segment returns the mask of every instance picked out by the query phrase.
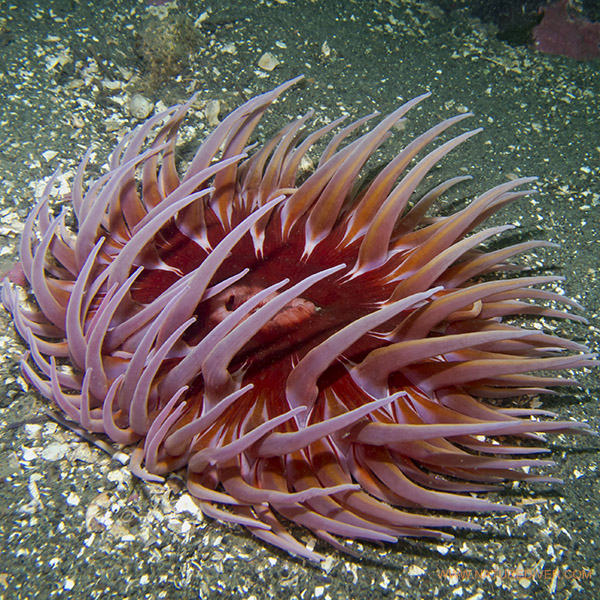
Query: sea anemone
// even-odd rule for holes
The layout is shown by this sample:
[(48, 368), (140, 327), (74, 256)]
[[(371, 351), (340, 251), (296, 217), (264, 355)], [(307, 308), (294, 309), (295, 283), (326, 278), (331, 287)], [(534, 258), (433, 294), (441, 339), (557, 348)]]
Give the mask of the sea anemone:
[[(64, 212), (53, 218), (48, 203), (57, 176), (52, 177), (25, 224), (20, 259), (36, 303), (24, 306), (6, 281), (1, 296), (28, 348), (21, 367), (31, 383), (79, 425), (121, 444), (137, 444), (130, 459), (133, 473), (148, 481), (162, 481), (163, 475), (186, 468), (187, 488), (207, 516), (243, 525), (259, 538), (311, 561), (323, 558), (290, 535), (286, 521), (302, 526), (336, 547), (348, 551), (344, 538), (392, 542), (403, 536), (452, 537), (436, 528), (477, 526), (459, 519), (414, 509), (457, 512), (517, 510), (470, 494), (495, 489), (502, 481), (549, 481), (528, 469), (554, 463), (522, 456), (546, 451), (533, 442), (544, 432), (574, 432), (587, 429), (583, 423), (545, 419), (554, 413), (533, 408), (524, 400), (576, 382), (546, 373), (596, 364), (583, 345), (516, 324), (521, 315), (582, 320), (551, 305), (580, 306), (575, 302), (540, 286), (562, 279), (554, 276), (509, 276), (522, 269), (510, 262), (516, 255), (550, 244), (532, 240), (488, 251), (480, 246), (512, 226), (478, 227), (493, 213), (526, 194), (533, 178), (519, 178), (491, 188), (451, 215), (426, 216), (447, 190), (467, 178), (454, 176), (423, 193), (416, 191), (434, 165), (479, 130), (466, 132), (425, 151), (440, 134), (470, 115), (462, 114), (443, 121), (409, 142), (374, 178), (364, 175), (364, 166), (402, 117), (429, 94), (412, 99), (360, 136), (355, 133), (373, 114), (340, 129), (341, 118), (309, 134), (302, 134), (311, 113), (291, 122), (258, 148), (247, 144), (266, 109), (297, 79), (245, 102), (225, 118), (201, 145), (181, 178), (175, 160), (178, 129), (193, 100), (157, 115), (123, 138), (113, 153), (109, 170), (83, 189), (89, 151), (76, 172), (70, 199), (78, 227), (67, 226)], [(299, 167), (311, 147), (337, 128), (313, 171), (302, 178)]]

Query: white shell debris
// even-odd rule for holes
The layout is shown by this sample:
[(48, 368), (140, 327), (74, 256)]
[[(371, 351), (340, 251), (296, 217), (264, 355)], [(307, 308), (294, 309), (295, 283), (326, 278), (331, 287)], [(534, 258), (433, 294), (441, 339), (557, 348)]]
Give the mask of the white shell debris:
[(69, 449), (69, 445), (65, 443), (53, 442), (44, 448), (41, 453), (41, 457), (45, 460), (50, 461), (57, 461), (63, 459), (67, 453)]
[(50, 150), (49, 150), (42, 152), (42, 157), (48, 162), (57, 156), (58, 152)]
[(208, 20), (210, 16), (208, 11), (203, 11), (205, 12), (201, 13), (194, 23), (194, 27), (199, 27), (204, 21)]
[(215, 126), (219, 124), (219, 118), (218, 118), (220, 110), (220, 100), (210, 100), (206, 103), (205, 110), (205, 115), (210, 126)]
[(77, 506), (79, 505), (81, 501), (79, 496), (74, 492), (70, 492), (67, 497), (66, 500), (67, 504), (71, 506)]
[(28, 438), (33, 439), (39, 439), (41, 436), (41, 432), (42, 426), (38, 424), (26, 424), (24, 427), (24, 431)]
[(63, 584), (63, 589), (67, 591), (69, 591), (73, 589), (75, 585), (75, 581), (72, 579), (68, 577), (64, 579)]
[(44, 59), (46, 67), (48, 71), (55, 69), (57, 67), (63, 67), (68, 63), (72, 62), (72, 58), (70, 54), (70, 48), (62, 48), (57, 55), (47, 55)]
[(73, 127), (77, 129), (81, 129), (85, 127), (85, 122), (81, 115), (76, 114), (72, 114), (70, 118), (70, 121)]
[(258, 66), (262, 69), (269, 72), (275, 69), (280, 63), (280, 62), (274, 55), (269, 52), (265, 52), (261, 57), (258, 62)]
[(23, 460), (28, 462), (36, 459), (38, 455), (38, 453), (36, 449), (23, 446), (22, 449), (22, 456)]
[(233, 43), (227, 43), (221, 48), (221, 52), (233, 55), (237, 54), (237, 49), (235, 44)]
[(125, 469), (117, 469), (107, 473), (107, 479), (113, 483), (116, 483), (118, 491), (125, 491), (130, 484), (131, 480), (131, 474), (129, 470)]
[(177, 2), (175, 0), (167, 2), (164, 2), (160, 4), (157, 3), (153, 4), (148, 3), (147, 9), (148, 13), (156, 17), (161, 21), (168, 17), (170, 9), (177, 9)]
[(134, 94), (129, 103), (129, 111), (132, 116), (137, 119), (140, 120), (146, 119), (151, 113), (154, 108), (154, 104), (149, 100), (143, 96), (139, 94)]
[(412, 577), (416, 577), (424, 575), (426, 571), (420, 567), (416, 565), (411, 565), (408, 570), (407, 574)]
[(199, 520), (203, 520), (203, 515), (200, 509), (189, 494), (183, 494), (174, 505), (174, 508), (177, 513), (182, 513), (187, 512), (194, 516)]
[(92, 453), (90, 447), (86, 444), (82, 443), (76, 445), (76, 446), (70, 455), (70, 460), (73, 461), (78, 460), (90, 464), (94, 463), (95, 459)]
[(91, 501), (86, 510), (85, 521), (86, 530), (90, 532), (97, 533), (105, 529), (108, 525), (112, 523), (110, 519), (110, 495), (106, 492), (102, 492)]
[(37, 486), (37, 481), (41, 479), (40, 474), (35, 473), (30, 476), (28, 486), (28, 490), (32, 499), (28, 506), (30, 510), (26, 510), (25, 512), (35, 513), (38, 508), (44, 509), (44, 507), (39, 490)]

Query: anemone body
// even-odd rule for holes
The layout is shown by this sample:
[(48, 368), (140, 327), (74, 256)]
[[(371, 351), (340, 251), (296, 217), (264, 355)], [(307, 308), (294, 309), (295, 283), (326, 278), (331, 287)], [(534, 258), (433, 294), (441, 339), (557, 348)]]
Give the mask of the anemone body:
[[(154, 117), (120, 141), (107, 172), (83, 190), (87, 156), (77, 170), (71, 200), (78, 225), (74, 233), (65, 226), (63, 213), (52, 219), (48, 204), (54, 178), (26, 222), (20, 258), (37, 305), (24, 306), (7, 282), (2, 297), (29, 349), (21, 365), (30, 382), (74, 421), (121, 444), (135, 444), (130, 467), (137, 476), (156, 482), (175, 470), (186, 469), (188, 489), (208, 516), (244, 525), (261, 539), (313, 561), (322, 557), (290, 536), (280, 517), (307, 528), (336, 547), (346, 549), (340, 537), (392, 542), (401, 536), (450, 536), (436, 528), (474, 525), (438, 512), (513, 510), (467, 493), (490, 490), (505, 480), (548, 480), (523, 468), (552, 464), (529, 456), (544, 450), (495, 439), (509, 435), (532, 440), (543, 432), (575, 432), (584, 424), (543, 419), (551, 413), (512, 406), (513, 398), (537, 395), (573, 381), (531, 372), (579, 368), (595, 362), (581, 344), (505, 323), (506, 315), (540, 315), (552, 318), (581, 318), (548, 306), (552, 301), (579, 308), (576, 303), (537, 286), (555, 281), (555, 277), (513, 277), (512, 257), (545, 244), (535, 240), (486, 253), (480, 245), (509, 227), (478, 228), (489, 215), (530, 191), (521, 189), (533, 179), (517, 179), (488, 190), (453, 215), (431, 218), (426, 213), (449, 188), (466, 178), (450, 178), (418, 198), (414, 190), (437, 162), (476, 132), (467, 132), (431, 148), (432, 141), (466, 115), (444, 120), (412, 141), (369, 182), (357, 185), (363, 167), (399, 120), (426, 96), (411, 100), (359, 137), (354, 133), (368, 118), (340, 129), (341, 119), (307, 135), (301, 135), (310, 113), (286, 126), (262, 146), (248, 153), (248, 140), (267, 107), (296, 80), (252, 99), (226, 117), (199, 148), (183, 177), (175, 168), (176, 133), (192, 101)], [(337, 128), (312, 174), (299, 182), (299, 165), (311, 146)], [(433, 508), (433, 514), (412, 513), (411, 508)]]

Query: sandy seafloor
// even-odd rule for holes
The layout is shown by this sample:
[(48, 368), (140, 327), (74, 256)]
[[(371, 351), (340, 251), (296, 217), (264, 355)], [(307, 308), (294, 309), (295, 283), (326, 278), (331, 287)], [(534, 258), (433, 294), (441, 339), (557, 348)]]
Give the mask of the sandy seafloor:
[[(169, 105), (199, 91), (199, 101), (183, 128), (183, 160), (210, 128), (202, 105), (218, 99), (221, 116), (250, 96), (304, 72), (307, 79), (275, 106), (255, 137), (259, 139), (312, 106), (319, 124), (346, 112), (358, 117), (377, 109), (385, 114), (405, 100), (430, 89), (434, 95), (410, 114), (404, 130), (387, 142), (380, 156), (388, 158), (424, 127), (461, 111), (473, 110), (469, 126), (484, 126), (484, 132), (445, 159), (433, 178), (469, 173), (475, 178), (449, 199), (463, 198), (516, 176), (537, 174), (539, 194), (509, 206), (493, 222), (520, 225), (517, 236), (552, 240), (562, 247), (538, 251), (528, 263), (568, 277), (557, 287), (586, 306), (589, 325), (546, 321), (545, 326), (598, 348), (600, 173), (600, 61), (583, 63), (540, 54), (526, 46), (514, 48), (495, 39), (493, 27), (477, 22), (460, 9), (449, 15), (424, 1), (245, 1), (180, 3), (163, 22), (144, 1), (83, 2), (0, 1), (0, 272), (16, 261), (18, 234), (43, 181), (60, 165), (63, 173), (59, 193), (66, 193), (76, 165), (90, 144), (96, 147), (89, 173), (97, 175), (118, 138), (137, 122), (129, 113), (130, 98), (137, 92), (154, 103)], [(329, 558), (319, 567), (262, 544), (246, 532), (182, 511), (183, 483), (174, 477), (165, 485), (150, 485), (132, 479), (127, 468), (78, 436), (44, 417), (45, 401), (20, 379), (17, 362), (26, 347), (13, 331), (7, 314), (1, 311), (0, 472), (0, 598), (244, 598), (328, 599), (391, 598), (592, 598), (600, 596), (598, 438), (558, 436), (548, 440), (561, 484), (517, 485), (491, 497), (522, 507), (523, 514), (471, 515), (484, 528), (478, 533), (456, 531), (453, 542), (407, 541), (384, 547), (354, 543), (361, 557), (344, 556), (319, 543), (316, 548)], [(598, 431), (597, 375), (582, 373), (582, 389), (568, 389), (542, 403), (566, 419), (584, 420)], [(270, 72), (259, 69), (256, 62), (268, 51), (281, 63)], [(183, 50), (165, 46), (173, 33), (191, 45)], [(293, 530), (310, 545), (310, 535)]]

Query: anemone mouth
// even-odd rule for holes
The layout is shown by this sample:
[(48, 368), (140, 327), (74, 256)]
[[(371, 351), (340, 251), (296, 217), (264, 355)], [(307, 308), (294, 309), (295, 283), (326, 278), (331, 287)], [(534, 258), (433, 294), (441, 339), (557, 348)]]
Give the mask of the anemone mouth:
[[(340, 550), (347, 550), (337, 537), (391, 542), (402, 536), (449, 537), (437, 528), (471, 525), (436, 512), (514, 510), (467, 494), (491, 490), (503, 480), (551, 481), (523, 468), (550, 466), (551, 462), (520, 455), (538, 451), (506, 440), (505, 435), (538, 440), (536, 433), (585, 431), (584, 423), (546, 420), (556, 415), (538, 409), (510, 407), (512, 397), (532, 397), (577, 382), (548, 373), (597, 365), (584, 345), (506, 322), (513, 314), (583, 320), (551, 305), (581, 306), (546, 288), (559, 277), (512, 277), (514, 257), (547, 244), (536, 240), (489, 251), (482, 245), (510, 227), (483, 227), (488, 216), (528, 193), (529, 177), (492, 187), (455, 213), (429, 218), (428, 210), (465, 177), (452, 177), (419, 196), (419, 185), (440, 160), (479, 131), (468, 131), (435, 146), (437, 138), (469, 115), (459, 115), (435, 125), (407, 144), (373, 179), (357, 187), (363, 167), (401, 118), (428, 95), (411, 100), (363, 134), (350, 138), (371, 116), (339, 129), (325, 148), (314, 172), (300, 180), (299, 165), (311, 146), (341, 125), (341, 119), (304, 135), (310, 113), (292, 122), (248, 156), (248, 140), (267, 107), (297, 79), (246, 102), (224, 119), (199, 148), (184, 175), (177, 174), (174, 157), (178, 130), (194, 99), (150, 119), (115, 148), (109, 171), (83, 191), (88, 152), (75, 177), (71, 198), (78, 225), (74, 237), (66, 230), (63, 214), (52, 220), (48, 202), (56, 175), (27, 219), (21, 246), (22, 265), (38, 307), (24, 308), (11, 285), (4, 283), (1, 298), (30, 349), (21, 366), (32, 384), (79, 425), (124, 444), (138, 444), (132, 455), (132, 472), (145, 479), (158, 482), (169, 472), (187, 468), (188, 489), (207, 515), (246, 526), (257, 537), (311, 561), (323, 558), (294, 539), (279, 521), (277, 514), (302, 526)], [(71, 373), (57, 368), (58, 360), (72, 364)], [(435, 511), (430, 515), (403, 509), (416, 507)]]
[[(208, 325), (211, 329), (225, 319), (237, 308), (266, 288), (265, 287), (239, 284), (231, 286), (208, 301), (206, 309), (208, 316)], [(286, 330), (293, 330), (305, 323), (318, 312), (314, 303), (298, 296), (286, 303), (259, 331), (257, 335), (266, 334), (272, 331), (276, 333), (282, 333)], [(242, 322), (270, 301), (277, 297), (278, 293), (274, 292), (260, 301), (240, 322)]]

